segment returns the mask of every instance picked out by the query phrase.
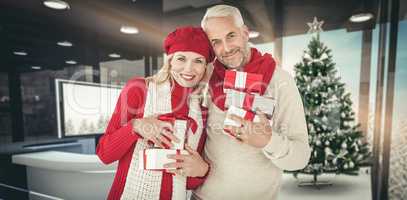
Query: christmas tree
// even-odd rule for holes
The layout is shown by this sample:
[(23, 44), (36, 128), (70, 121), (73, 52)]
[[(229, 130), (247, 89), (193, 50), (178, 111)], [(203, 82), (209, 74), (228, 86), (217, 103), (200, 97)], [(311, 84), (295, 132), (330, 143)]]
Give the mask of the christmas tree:
[(359, 124), (355, 123), (354, 113), (352, 109), (352, 102), (350, 98), (350, 93), (345, 91), (345, 84), (340, 82), (335, 65), (332, 59), (331, 50), (320, 41), (319, 34), (322, 23), (315, 25), (316, 19), (314, 19), (314, 24), (309, 24), (311, 28), (319, 29), (311, 40), (308, 46), (308, 50), (304, 51), (302, 62), (295, 65), (295, 79), (304, 104), (305, 113), (309, 136), (309, 140), (312, 151), (310, 160), (308, 164), (304, 169), (294, 172), (295, 176), (300, 173), (312, 174), (314, 178), (312, 184), (317, 186), (317, 176), (325, 173), (329, 173), (357, 175), (360, 166), (365, 164), (370, 155), (368, 145), (362, 141), (363, 136), (359, 128)]

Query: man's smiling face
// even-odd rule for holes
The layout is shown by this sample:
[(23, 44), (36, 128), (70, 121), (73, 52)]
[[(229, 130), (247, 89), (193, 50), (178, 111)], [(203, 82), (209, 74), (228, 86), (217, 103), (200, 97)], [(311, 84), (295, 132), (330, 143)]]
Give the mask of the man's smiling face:
[(225, 17), (218, 17), (208, 18), (206, 23), (205, 30), (212, 45), (218, 60), (222, 63), (227, 67), (233, 69), (239, 69), (245, 65), (248, 61), (250, 50), (248, 43), (248, 30), (246, 26), (238, 27), (234, 22), (232, 17), (229, 16)]

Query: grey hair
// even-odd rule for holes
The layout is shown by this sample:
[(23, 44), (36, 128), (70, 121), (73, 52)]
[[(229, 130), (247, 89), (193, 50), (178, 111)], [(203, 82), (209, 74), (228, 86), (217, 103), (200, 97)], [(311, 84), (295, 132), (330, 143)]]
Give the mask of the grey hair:
[(207, 21), (209, 18), (218, 17), (228, 17), (228, 16), (232, 17), (234, 22), (237, 27), (242, 27), (244, 24), (244, 22), (241, 14), (239, 10), (235, 7), (227, 5), (217, 5), (207, 9), (205, 14), (202, 20), (201, 21), (201, 26), (205, 31), (205, 28)]

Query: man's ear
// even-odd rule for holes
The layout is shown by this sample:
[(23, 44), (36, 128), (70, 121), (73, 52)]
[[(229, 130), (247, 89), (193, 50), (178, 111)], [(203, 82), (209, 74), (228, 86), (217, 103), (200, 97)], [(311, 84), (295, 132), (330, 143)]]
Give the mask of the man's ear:
[(246, 25), (242, 25), (241, 30), (242, 34), (244, 37), (247, 42), (249, 39), (249, 30), (247, 26)]

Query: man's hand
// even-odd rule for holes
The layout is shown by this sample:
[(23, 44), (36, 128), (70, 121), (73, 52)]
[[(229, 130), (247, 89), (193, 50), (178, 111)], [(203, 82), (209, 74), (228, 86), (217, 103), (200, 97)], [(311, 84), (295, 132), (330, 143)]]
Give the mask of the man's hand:
[(224, 128), (230, 131), (231, 134), (236, 137), (236, 139), (242, 142), (257, 148), (262, 148), (268, 144), (271, 138), (272, 133), (272, 129), (268, 120), (265, 114), (259, 111), (256, 112), (260, 120), (259, 122), (252, 122), (244, 119), (236, 115), (231, 114), (230, 118), (239, 123), (243, 125), (240, 127), (226, 125)]

